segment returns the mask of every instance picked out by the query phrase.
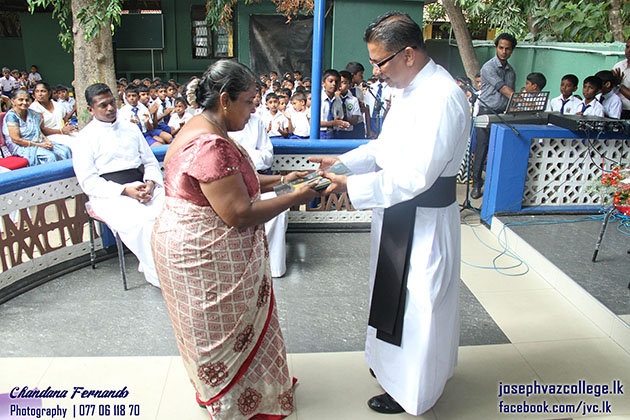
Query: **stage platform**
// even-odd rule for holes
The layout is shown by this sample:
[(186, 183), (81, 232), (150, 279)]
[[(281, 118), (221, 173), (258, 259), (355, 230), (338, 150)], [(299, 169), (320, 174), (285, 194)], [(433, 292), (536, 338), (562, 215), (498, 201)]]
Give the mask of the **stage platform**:
[[(509, 230), (508, 243), (525, 252), (520, 256), (531, 268), (526, 274), (505, 276), (490, 267), (502, 248), (496, 235), (501, 223), (493, 224), (493, 232), (481, 225), (475, 215), (467, 214), (462, 227), (462, 276), (460, 306), (462, 324), (458, 366), (435, 407), (419, 418), (431, 420), (529, 418), (555, 419), (591, 418), (580, 412), (568, 413), (568, 408), (602, 403), (602, 398), (585, 395), (498, 396), (498, 382), (514, 384), (573, 384), (582, 379), (594, 384), (607, 384), (617, 379), (630, 387), (630, 328), (622, 322), (602, 328), (598, 312), (594, 319), (557, 286), (557, 280), (540, 273), (542, 265)], [(23, 386), (62, 389), (83, 386), (89, 389), (119, 389), (126, 385), (131, 394), (125, 403), (139, 405), (140, 416), (116, 416), (120, 418), (208, 420), (209, 416), (194, 403), (194, 394), (179, 358), (160, 291), (147, 284), (136, 270), (135, 257), (127, 255), (130, 290), (123, 292), (116, 259), (63, 276), (0, 305), (0, 419), (4, 420), (10, 389)], [(292, 374), (300, 380), (296, 388), (295, 411), (288, 420), (330, 419), (355, 420), (385, 418), (367, 409), (366, 400), (383, 391), (369, 374), (362, 354), (367, 316), (368, 233), (288, 233), (288, 275), (273, 281)], [(565, 412), (509, 415), (498, 412), (500, 404), (516, 404), (526, 400), (528, 404), (548, 404)], [(625, 394), (605, 397), (610, 406), (609, 419), (630, 419), (630, 401)], [(44, 399), (43, 407), (71, 407), (77, 401)], [(113, 404), (120, 401), (104, 400), (96, 403)], [(609, 254), (602, 246), (602, 262)], [(403, 414), (391, 418), (414, 418)]]
[(630, 232), (621, 224), (619, 219), (610, 221), (600, 247), (596, 262), (592, 261), (593, 252), (602, 227), (603, 214), (591, 216), (569, 215), (556, 215), (522, 216), (514, 215), (497, 217), (504, 226), (514, 232), (554, 265), (615, 314), (630, 324), (630, 254)]

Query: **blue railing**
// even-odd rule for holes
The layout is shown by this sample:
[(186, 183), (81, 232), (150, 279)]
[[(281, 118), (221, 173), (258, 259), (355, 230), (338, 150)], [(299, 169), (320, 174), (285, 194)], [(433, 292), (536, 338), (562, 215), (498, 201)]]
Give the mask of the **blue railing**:
[[(0, 174), (0, 195), (26, 188), (63, 179), (75, 177), (71, 159), (48, 164), (24, 168)], [(273, 140), (275, 155), (284, 155), (309, 154), (315, 155), (322, 154), (341, 154), (368, 142), (366, 140)], [(168, 145), (151, 148), (159, 162), (164, 160)]]

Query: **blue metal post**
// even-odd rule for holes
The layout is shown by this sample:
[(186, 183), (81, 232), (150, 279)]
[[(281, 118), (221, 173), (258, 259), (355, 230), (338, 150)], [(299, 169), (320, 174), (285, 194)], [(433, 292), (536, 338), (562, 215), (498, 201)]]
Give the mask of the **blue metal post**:
[(314, 7), (313, 32), (312, 67), (311, 76), (311, 110), (310, 139), (320, 139), (321, 90), (321, 80), (323, 57), (324, 44), (325, 4), (325, 0), (315, 0)]

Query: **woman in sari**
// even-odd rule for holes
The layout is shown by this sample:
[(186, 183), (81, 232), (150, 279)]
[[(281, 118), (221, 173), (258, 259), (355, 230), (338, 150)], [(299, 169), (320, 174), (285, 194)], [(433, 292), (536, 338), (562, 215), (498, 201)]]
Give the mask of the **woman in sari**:
[(12, 95), (12, 109), (7, 112), (4, 119), (3, 128), (3, 132), (8, 149), (13, 155), (22, 157), (27, 159), (30, 166), (42, 164), (71, 158), (71, 151), (67, 146), (55, 143), (47, 138), (42, 132), (43, 121), (41, 115), (29, 108), (31, 101), (29, 93), (24, 90), (16, 90)]
[(186, 94), (204, 109), (187, 123), (170, 146), (165, 158), (165, 184), (166, 199), (163, 211), (154, 228), (152, 245), (158, 276), (181, 355), (191, 381), (196, 389), (198, 403), (206, 407), (213, 420), (282, 419), (293, 411), (293, 381), (288, 372), (285, 347), (278, 320), (263, 223), (291, 206), (307, 202), (319, 195), (306, 184), (292, 192), (269, 200), (260, 200), (260, 193), (305, 174), (293, 173), (283, 177), (275, 175), (258, 175), (245, 150), (227, 135), (227, 131), (238, 131), (244, 128), (254, 107), (255, 76), (246, 66), (230, 60), (220, 60), (212, 65), (198, 82), (189, 84)]

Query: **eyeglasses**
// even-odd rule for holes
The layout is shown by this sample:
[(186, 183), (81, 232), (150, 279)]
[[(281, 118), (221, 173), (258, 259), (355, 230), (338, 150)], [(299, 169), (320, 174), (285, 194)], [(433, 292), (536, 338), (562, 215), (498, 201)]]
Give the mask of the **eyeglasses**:
[(375, 62), (370, 57), (369, 59), (370, 63), (375, 67), (379, 69), (390, 61), (396, 56), (407, 48), (408, 47), (403, 47), (395, 53), (384, 59), (379, 62)]

